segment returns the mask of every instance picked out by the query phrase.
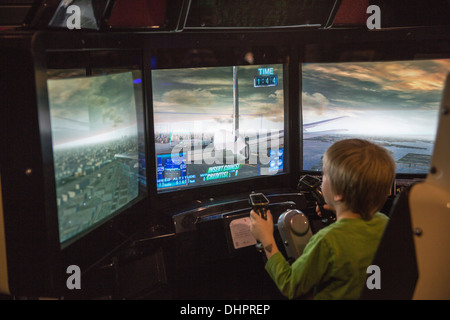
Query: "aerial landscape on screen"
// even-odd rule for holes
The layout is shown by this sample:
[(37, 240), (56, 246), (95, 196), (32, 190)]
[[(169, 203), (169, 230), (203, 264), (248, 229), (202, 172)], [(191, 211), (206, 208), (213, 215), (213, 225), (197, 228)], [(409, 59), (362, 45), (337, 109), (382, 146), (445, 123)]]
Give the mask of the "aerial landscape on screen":
[(139, 195), (139, 186), (143, 181), (144, 155), (139, 155), (141, 139), (137, 124), (137, 107), (134, 82), (131, 71), (114, 74), (89, 77), (59, 78), (48, 80), (48, 85), (53, 151), (53, 160), (56, 190), (56, 200), (58, 211), (60, 241), (64, 242), (108, 218), (129, 203)]
[(302, 65), (302, 106), (303, 128), (303, 170), (321, 171), (323, 153), (332, 143), (340, 139), (356, 137), (372, 140), (382, 145), (392, 152), (397, 165), (397, 173), (424, 174), (429, 169), (438, 123), (438, 111), (440, 106), (444, 82), (447, 74), (450, 70), (450, 59), (434, 60), (390, 61), (380, 62), (316, 63), (306, 63)]

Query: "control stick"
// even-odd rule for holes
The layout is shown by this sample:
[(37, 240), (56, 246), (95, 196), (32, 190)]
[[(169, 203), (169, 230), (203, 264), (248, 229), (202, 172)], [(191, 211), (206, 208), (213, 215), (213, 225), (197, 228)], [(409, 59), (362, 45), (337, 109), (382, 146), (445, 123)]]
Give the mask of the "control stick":
[(304, 175), (299, 180), (297, 188), (300, 190), (306, 190), (310, 192), (315, 199), (322, 215), (322, 222), (325, 224), (330, 224), (336, 221), (336, 216), (334, 212), (335, 211), (324, 209), (325, 202), (322, 191), (320, 188), (321, 180), (313, 176), (308, 175)]
[[(263, 193), (251, 193), (249, 196), (249, 201), (254, 211), (259, 215), (265, 220), (267, 220), (267, 212), (269, 205), (269, 201)], [(259, 252), (263, 252), (263, 245), (258, 241), (256, 245), (256, 247)]]

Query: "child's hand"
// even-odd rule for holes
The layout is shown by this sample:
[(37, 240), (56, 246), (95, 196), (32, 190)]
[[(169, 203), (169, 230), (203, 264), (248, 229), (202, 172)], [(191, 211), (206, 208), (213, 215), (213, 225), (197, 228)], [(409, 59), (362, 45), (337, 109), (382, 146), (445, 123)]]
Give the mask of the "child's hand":
[(266, 210), (267, 216), (267, 220), (266, 220), (259, 216), (253, 209), (250, 213), (251, 224), (250, 228), (253, 236), (263, 245), (264, 249), (267, 259), (270, 259), (271, 256), (279, 252), (273, 233), (274, 229), (273, 220), (270, 210)]
[(269, 209), (266, 211), (267, 215), (267, 220), (265, 220), (260, 216), (252, 209), (250, 213), (251, 225), (251, 230), (252, 234), (255, 238), (255, 239), (264, 244), (271, 242), (273, 237), (273, 232), (274, 228), (273, 223), (273, 218)]
[[(324, 204), (323, 208), (326, 210), (336, 211), (335, 208), (327, 204)], [(319, 217), (322, 217), (322, 214), (319, 207), (316, 201), (316, 212)]]

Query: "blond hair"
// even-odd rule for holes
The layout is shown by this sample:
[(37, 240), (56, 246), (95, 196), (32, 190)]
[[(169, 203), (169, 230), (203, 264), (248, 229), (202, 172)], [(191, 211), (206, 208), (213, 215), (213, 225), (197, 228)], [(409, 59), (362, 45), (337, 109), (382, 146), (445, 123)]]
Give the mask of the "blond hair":
[(355, 213), (360, 214), (363, 219), (370, 220), (375, 213), (382, 208), (388, 196), (395, 177), (395, 162), (388, 150), (378, 145), (366, 140), (358, 139), (345, 139), (337, 142), (327, 149), (323, 158), (323, 162), (324, 168), (329, 178), (331, 190), (337, 195), (341, 196), (343, 201), (348, 209)]

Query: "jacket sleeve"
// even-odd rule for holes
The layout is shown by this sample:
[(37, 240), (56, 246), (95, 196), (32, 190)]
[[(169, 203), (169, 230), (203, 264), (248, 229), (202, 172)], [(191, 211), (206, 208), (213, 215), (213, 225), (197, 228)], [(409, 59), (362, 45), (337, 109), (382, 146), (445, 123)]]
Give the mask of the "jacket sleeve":
[(310, 292), (314, 286), (327, 279), (332, 267), (332, 251), (324, 238), (318, 233), (310, 239), (302, 254), (291, 266), (286, 260), (282, 254), (278, 252), (271, 257), (267, 262), (265, 268), (283, 295), (290, 299), (298, 298)]

